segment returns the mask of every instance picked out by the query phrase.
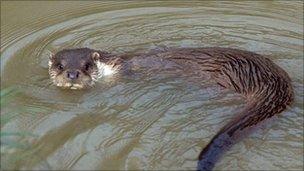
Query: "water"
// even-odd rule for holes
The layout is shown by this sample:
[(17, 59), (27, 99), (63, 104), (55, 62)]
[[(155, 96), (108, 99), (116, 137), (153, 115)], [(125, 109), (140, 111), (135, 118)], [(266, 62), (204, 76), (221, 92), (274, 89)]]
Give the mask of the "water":
[(163, 68), (158, 71), (144, 70), (136, 77), (109, 78), (101, 80), (95, 88), (83, 91), (60, 90), (51, 84), (47, 72), (48, 55), (65, 48), (86, 47), (99, 49), (119, 54), (141, 51), (148, 51), (162, 46), (177, 47), (197, 47), (214, 46), (229, 47), (253, 51), (267, 56), (289, 73), (296, 93), (295, 103), (272, 122), (264, 126), (232, 148), (217, 165), (215, 169), (246, 170), (254, 169), (279, 170), (303, 170), (303, 81), (303, 10), (302, 2), (291, 1), (225, 2), (127, 2), (123, 1), (87, 2), (9, 2), (1, 2), (1, 90), (16, 89), (18, 93), (10, 96), (9, 101), (1, 106), (1, 119), (11, 114), (17, 114), (1, 125), (1, 131), (10, 133), (1, 135), (1, 168), (6, 169), (117, 169), (163, 170), (172, 169), (195, 169), (198, 155), (200, 151), (223, 125), (228, 122), (244, 103), (241, 97), (231, 91), (225, 91), (218, 86), (180, 72), (166, 72)]

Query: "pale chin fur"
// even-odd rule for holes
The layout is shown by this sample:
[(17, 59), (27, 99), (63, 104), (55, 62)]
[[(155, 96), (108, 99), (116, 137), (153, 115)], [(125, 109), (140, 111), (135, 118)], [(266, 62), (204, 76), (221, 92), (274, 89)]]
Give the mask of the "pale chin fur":
[(49, 69), (52, 65), (54, 63), (50, 60), (49, 59), (48, 63)]
[(98, 72), (98, 78), (100, 78), (104, 76), (109, 76), (114, 74), (117, 73), (117, 70), (115, 69), (110, 65), (108, 65), (99, 61), (95, 64), (97, 64)]
[(83, 87), (83, 86), (79, 84), (75, 84), (67, 83), (63, 85), (64, 84), (59, 83), (55, 84), (59, 87), (63, 87), (68, 88), (75, 90), (78, 89), (82, 89)]

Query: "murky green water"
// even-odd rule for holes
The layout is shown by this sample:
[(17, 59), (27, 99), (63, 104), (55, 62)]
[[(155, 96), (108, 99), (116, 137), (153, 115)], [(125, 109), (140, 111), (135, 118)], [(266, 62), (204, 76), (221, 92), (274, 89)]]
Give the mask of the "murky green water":
[(115, 53), (124, 53), (149, 50), (163, 45), (171, 47), (194, 47), (215, 46), (230, 47), (248, 50), (267, 55), (290, 74), (295, 89), (296, 99), (294, 105), (279, 116), (275, 121), (259, 130), (231, 149), (217, 165), (215, 169), (236, 170), (252, 169), (279, 170), (303, 170), (303, 81), (303, 10), (302, 2), (290, 1), (272, 2), (268, 1), (248, 2), (181, 2), (177, 1), (159, 2), (127, 2), (123, 1), (87, 2), (21, 2), (7, 2), (1, 2), (1, 90), (15, 88), (19, 93), (3, 97), (10, 99), (5, 103), (1, 103), (1, 120), (12, 113), (17, 115), (1, 123), (1, 168), (6, 169), (90, 169), (147, 169), (151, 170), (184, 169), (195, 169), (198, 155), (200, 151), (223, 125), (227, 122), (244, 102), (239, 96), (230, 91), (224, 91), (215, 85), (211, 85), (202, 79), (199, 84), (185, 73), (178, 74), (145, 70), (137, 77), (125, 77), (118, 79), (104, 79), (93, 89), (82, 91), (61, 90), (53, 86), (48, 78), (47, 67), (48, 55), (64, 48), (87, 47), (104, 50)]

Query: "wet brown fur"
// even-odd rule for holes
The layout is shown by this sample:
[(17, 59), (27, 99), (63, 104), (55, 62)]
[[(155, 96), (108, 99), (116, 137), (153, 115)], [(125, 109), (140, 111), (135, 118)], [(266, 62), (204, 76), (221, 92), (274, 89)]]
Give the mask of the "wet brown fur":
[[(190, 48), (168, 49), (160, 51), (155, 51), (147, 54), (133, 55), (142, 57), (149, 56), (153, 56), (171, 61), (181, 65), (187, 64), (194, 67), (200, 71), (211, 75), (216, 82), (224, 87), (234, 90), (243, 95), (247, 102), (247, 106), (239, 113), (237, 118), (233, 119), (218, 132), (201, 152), (199, 156), (198, 170), (211, 170), (223, 153), (236, 143), (237, 134), (245, 134), (245, 130), (285, 110), (287, 106), (291, 104), (294, 96), (290, 78), (286, 72), (267, 58), (252, 52), (234, 49), (226, 48), (210, 47), (212, 48)], [(110, 56), (113, 65), (121, 65), (123, 56), (121, 57)], [(115, 62), (115, 58), (119, 59), (118, 62)]]
[(241, 134), (248, 128), (258, 124), (258, 123), (279, 113), (286, 109), (286, 107), (292, 103), (294, 96), (290, 78), (286, 72), (267, 58), (255, 53), (241, 50), (226, 48), (187, 48), (183, 49), (179, 49), (162, 53), (157, 56), (163, 57), (181, 64), (189, 63), (194, 65), (198, 65), (201, 71), (210, 73), (211, 75), (217, 83), (227, 88), (232, 89), (244, 96), (247, 102), (247, 106), (239, 113), (237, 118), (233, 119), (218, 132), (201, 152), (199, 156), (198, 170), (212, 170), (215, 164), (224, 152), (230, 148), (234, 144), (238, 138), (236, 133)]

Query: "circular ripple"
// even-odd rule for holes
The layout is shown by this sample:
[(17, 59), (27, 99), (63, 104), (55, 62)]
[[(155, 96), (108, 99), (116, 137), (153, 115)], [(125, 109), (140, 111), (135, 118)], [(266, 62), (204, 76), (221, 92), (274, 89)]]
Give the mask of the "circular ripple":
[[(161, 46), (176, 47), (193, 47), (216, 46), (229, 47), (249, 50), (268, 55), (289, 73), (293, 81), (297, 97), (295, 105), (280, 118), (272, 127), (268, 127), (241, 143), (218, 164), (217, 169), (271, 169), (278, 170), (303, 167), (302, 161), (303, 121), (303, 93), (303, 19), (301, 5), (297, 2), (193, 2), (76, 2), (47, 2), (3, 2), (1, 9), (1, 62), (1, 86), (5, 87), (16, 86), (20, 89), (21, 95), (13, 100), (14, 105), (5, 107), (10, 109), (17, 105), (33, 109), (20, 114), (13, 120), (3, 126), (2, 130), (17, 131), (23, 130), (33, 132), (37, 137), (33, 138), (24, 138), (31, 146), (30, 150), (14, 153), (13, 155), (26, 154), (32, 156), (26, 159), (12, 164), (16, 169), (67, 169), (155, 169), (159, 170), (176, 169), (195, 169), (197, 154), (221, 126), (236, 113), (237, 107), (244, 103), (241, 98), (230, 92), (220, 92), (217, 87), (207, 85), (202, 89), (201, 85), (192, 84), (184, 74), (145, 73), (137, 78), (125, 78), (121, 80), (103, 80), (95, 89), (84, 91), (68, 91), (60, 90), (53, 86), (48, 78), (47, 67), (48, 56), (64, 48), (89, 47), (120, 54), (137, 51), (147, 51)], [(19, 13), (15, 14), (17, 8)]]

